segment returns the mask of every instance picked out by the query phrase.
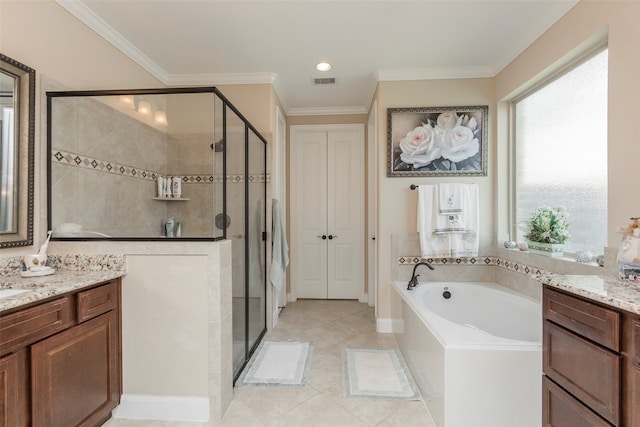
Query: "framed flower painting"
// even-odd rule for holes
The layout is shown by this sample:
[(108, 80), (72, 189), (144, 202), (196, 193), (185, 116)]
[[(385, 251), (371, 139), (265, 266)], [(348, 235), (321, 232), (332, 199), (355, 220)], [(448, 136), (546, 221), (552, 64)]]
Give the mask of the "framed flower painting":
[(480, 176), (487, 176), (487, 138), (488, 106), (472, 106), (464, 107), (387, 108), (388, 144), (388, 176)]

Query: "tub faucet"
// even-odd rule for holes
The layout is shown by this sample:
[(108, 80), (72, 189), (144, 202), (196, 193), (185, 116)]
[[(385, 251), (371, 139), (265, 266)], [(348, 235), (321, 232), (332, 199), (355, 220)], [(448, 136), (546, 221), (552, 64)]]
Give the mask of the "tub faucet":
[(419, 275), (416, 275), (416, 270), (418, 266), (423, 265), (427, 267), (431, 270), (435, 269), (429, 264), (425, 262), (420, 262), (415, 265), (413, 269), (412, 276), (407, 286), (407, 290), (411, 290), (416, 286), (419, 284), (418, 279)]

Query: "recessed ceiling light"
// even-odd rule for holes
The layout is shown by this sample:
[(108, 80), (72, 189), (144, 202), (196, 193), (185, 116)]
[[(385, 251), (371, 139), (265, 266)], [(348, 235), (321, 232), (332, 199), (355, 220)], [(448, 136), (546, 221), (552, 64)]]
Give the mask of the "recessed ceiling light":
[(315, 65), (315, 69), (319, 71), (329, 71), (332, 67), (330, 63), (326, 62), (322, 61), (324, 62), (320, 62)]

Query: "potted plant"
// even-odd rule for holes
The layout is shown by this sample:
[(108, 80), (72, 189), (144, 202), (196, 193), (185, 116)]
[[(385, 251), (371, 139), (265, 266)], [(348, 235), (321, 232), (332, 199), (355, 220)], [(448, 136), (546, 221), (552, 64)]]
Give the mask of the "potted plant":
[(563, 255), (563, 250), (565, 242), (569, 239), (570, 235), (568, 229), (569, 226), (568, 215), (561, 207), (548, 208), (550, 207), (541, 207), (533, 212), (526, 223), (526, 231), (524, 236), (528, 243), (529, 251), (541, 253), (555, 257), (559, 257)]

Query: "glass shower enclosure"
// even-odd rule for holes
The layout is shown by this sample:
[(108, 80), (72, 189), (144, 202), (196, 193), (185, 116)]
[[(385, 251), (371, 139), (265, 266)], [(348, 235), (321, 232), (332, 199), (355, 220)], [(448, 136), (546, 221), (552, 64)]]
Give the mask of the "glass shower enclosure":
[(234, 380), (238, 377), (266, 331), (266, 189), (268, 178), (266, 171), (266, 140), (216, 87), (132, 90), (47, 92), (48, 228), (53, 231), (52, 239), (81, 241), (98, 240), (134, 241), (214, 241), (228, 239), (232, 243), (233, 349)]

